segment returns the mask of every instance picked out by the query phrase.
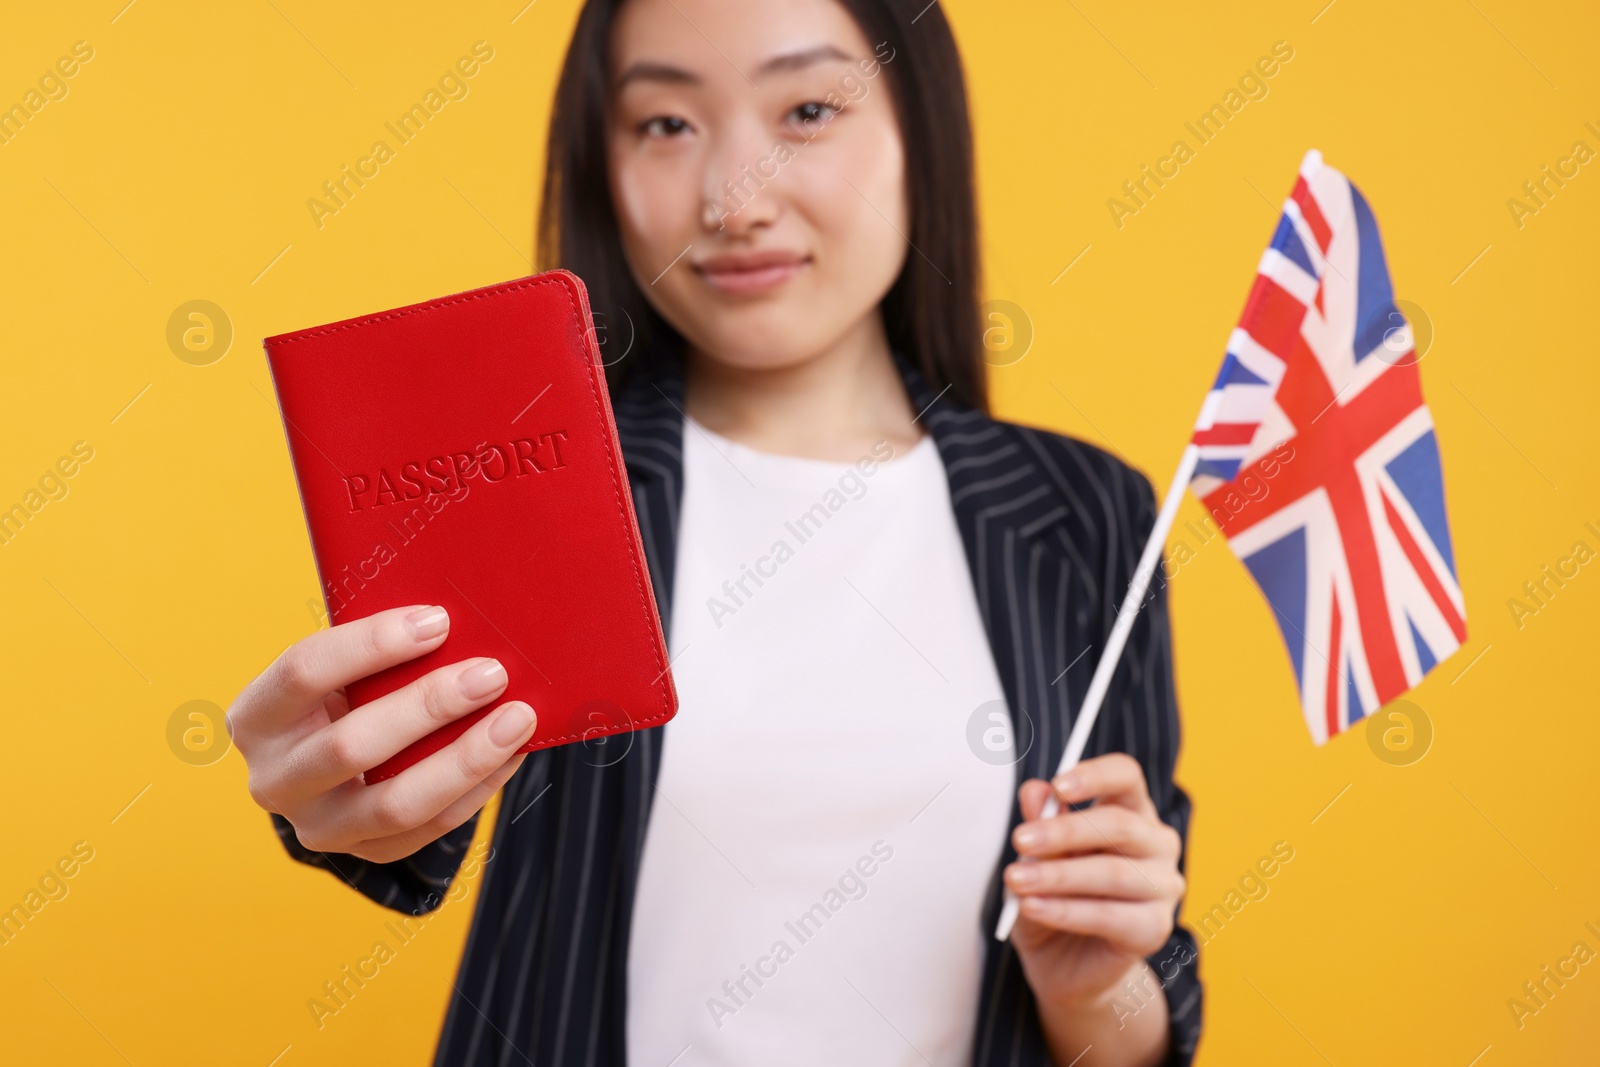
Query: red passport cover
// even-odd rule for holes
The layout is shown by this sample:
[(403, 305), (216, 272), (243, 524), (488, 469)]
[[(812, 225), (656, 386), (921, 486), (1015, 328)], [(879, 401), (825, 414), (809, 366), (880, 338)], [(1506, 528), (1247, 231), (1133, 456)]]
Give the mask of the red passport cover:
[(667, 722), (678, 706), (660, 621), (642, 549), (585, 290), (576, 275), (555, 271), (264, 340), (330, 619), (335, 624), (403, 605), (439, 604), (450, 614), (450, 634), (437, 650), (346, 686), (353, 709), (447, 664), (476, 656), (495, 656), (508, 670), (509, 687), (497, 701), (430, 734), (365, 774), (368, 784), (389, 778), (448, 744), (500, 703), (520, 698), (536, 709), (537, 728), (521, 752), (595, 739)]

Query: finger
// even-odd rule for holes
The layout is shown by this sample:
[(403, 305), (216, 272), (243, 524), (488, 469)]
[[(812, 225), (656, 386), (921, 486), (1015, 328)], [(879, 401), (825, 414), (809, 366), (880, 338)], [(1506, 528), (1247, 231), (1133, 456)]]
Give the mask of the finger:
[(338, 822), (331, 830), (344, 840), (369, 840), (407, 833), (424, 825), (496, 771), (533, 734), (537, 717), (526, 702), (510, 701), (486, 716), (454, 741), (394, 777), (362, 789), (352, 801), (339, 805)]
[(270, 734), (340, 687), (438, 648), (449, 632), (449, 615), (439, 606), (418, 605), (387, 610), (310, 634), (290, 646), (242, 692), (229, 712), (230, 728)]
[(1067, 805), (1093, 799), (1102, 804), (1116, 804), (1142, 812), (1155, 813), (1142, 766), (1126, 753), (1111, 753), (1081, 762), (1054, 780), (1053, 784), (1060, 800)]
[(1017, 895), (1062, 896), (1140, 901), (1176, 901), (1183, 893), (1183, 878), (1169, 861), (1137, 861), (1110, 852), (1059, 860), (1012, 863), (1005, 870), (1006, 885)]
[(1019, 804), (1024, 822), (1029, 822), (1039, 819), (1047, 799), (1052, 793), (1052, 784), (1042, 779), (1028, 779), (1019, 789)]
[(493, 658), (480, 657), (445, 666), (354, 710), (300, 740), (281, 761), (279, 792), (302, 796), (324, 792), (379, 764), (422, 737), (490, 703), (507, 689), (508, 677), (503, 665)]
[(482, 809), (489, 799), (502, 788), (522, 765), (529, 753), (517, 752), (493, 773), (416, 830), (388, 837), (361, 842), (349, 851), (375, 862), (384, 863), (402, 859), (415, 853), (418, 849), (457, 828)]
[(1137, 858), (1166, 857), (1169, 828), (1152, 816), (1137, 813), (1122, 806), (1098, 806), (1023, 823), (1013, 831), (1013, 844), (1019, 855), (1036, 858), (1050, 858), (1105, 851), (1117, 852)]
[(1146, 956), (1159, 950), (1172, 932), (1173, 909), (1164, 902), (1134, 902), (1055, 897), (1027, 896), (1020, 900), (1020, 916), (1054, 930), (1101, 938), (1131, 955)]

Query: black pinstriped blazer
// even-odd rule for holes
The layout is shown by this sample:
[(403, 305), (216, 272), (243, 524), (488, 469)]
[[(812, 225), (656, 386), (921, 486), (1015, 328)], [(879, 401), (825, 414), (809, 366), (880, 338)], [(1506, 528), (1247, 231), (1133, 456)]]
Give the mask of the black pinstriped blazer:
[[(613, 762), (578, 744), (532, 753), (505, 787), (476, 910), (436, 1055), (436, 1067), (505, 1067), (512, 1064), (622, 1066), (625, 1059), (625, 972), (633, 897), (662, 749), (662, 726), (636, 733), (626, 756)], [(896, 357), (913, 408), (937, 441), (989, 645), (1015, 722), (1019, 748), (1033, 732), (1016, 780), (1052, 774), (1155, 513), (1154, 493), (1145, 476), (1097, 448), (1067, 437), (998, 421), (936, 395), (910, 363)], [(1155, 595), (1138, 617), (1085, 755), (1124, 751), (1140, 760), (1161, 817), (1187, 838), (1190, 800), (1172, 779), (1180, 739), (1165, 588), (1158, 582)], [(669, 621), (682, 476), (682, 378), (671, 369), (652, 381), (637, 374), (615, 399), (614, 410), (653, 584), (664, 619)], [(1016, 951), (991, 937), (1000, 906), (1000, 869), (1016, 857), (1008, 842), (993, 873), (981, 923), (986, 946), (973, 1057), (975, 1067), (1051, 1064)], [(477, 817), (407, 859), (379, 866), (349, 855), (308, 852), (282, 816), (272, 815), (282, 842), (294, 859), (332, 871), (381, 906), (419, 915), (438, 908), (474, 834)], [(1181, 925), (1150, 962), (1162, 980), (1173, 1032), (1169, 1065), (1190, 1064), (1200, 1030), (1202, 992), (1193, 935)]]

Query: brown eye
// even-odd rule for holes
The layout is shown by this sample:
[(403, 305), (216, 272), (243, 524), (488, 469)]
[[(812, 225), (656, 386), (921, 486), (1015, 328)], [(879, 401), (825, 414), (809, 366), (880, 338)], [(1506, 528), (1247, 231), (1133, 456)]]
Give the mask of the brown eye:
[(687, 131), (689, 127), (686, 121), (676, 116), (658, 116), (645, 121), (640, 128), (646, 135), (658, 137), (672, 137)]
[(824, 103), (813, 101), (800, 104), (791, 110), (788, 117), (791, 122), (796, 122), (807, 127), (815, 127), (823, 125), (842, 109)]

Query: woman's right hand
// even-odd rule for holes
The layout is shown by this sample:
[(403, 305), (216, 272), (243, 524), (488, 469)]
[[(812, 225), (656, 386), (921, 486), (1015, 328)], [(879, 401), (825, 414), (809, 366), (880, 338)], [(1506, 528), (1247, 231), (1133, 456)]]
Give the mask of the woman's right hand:
[(386, 781), (366, 786), (360, 775), (434, 730), (494, 701), (509, 683), (504, 667), (494, 659), (471, 659), (442, 667), (381, 698), (349, 711), (343, 686), (436, 649), (448, 636), (449, 616), (440, 606), (417, 606), (389, 610), (315, 632), (291, 645), (241, 692), (226, 713), (225, 726), (248, 765), (250, 795), (260, 807), (286, 817), (303, 846), (314, 851), (346, 853), (381, 864), (401, 859), (467, 821), (511, 777), (527, 754), (515, 752), (532, 734), (537, 717), (524, 701), (507, 702), (448, 745)]

